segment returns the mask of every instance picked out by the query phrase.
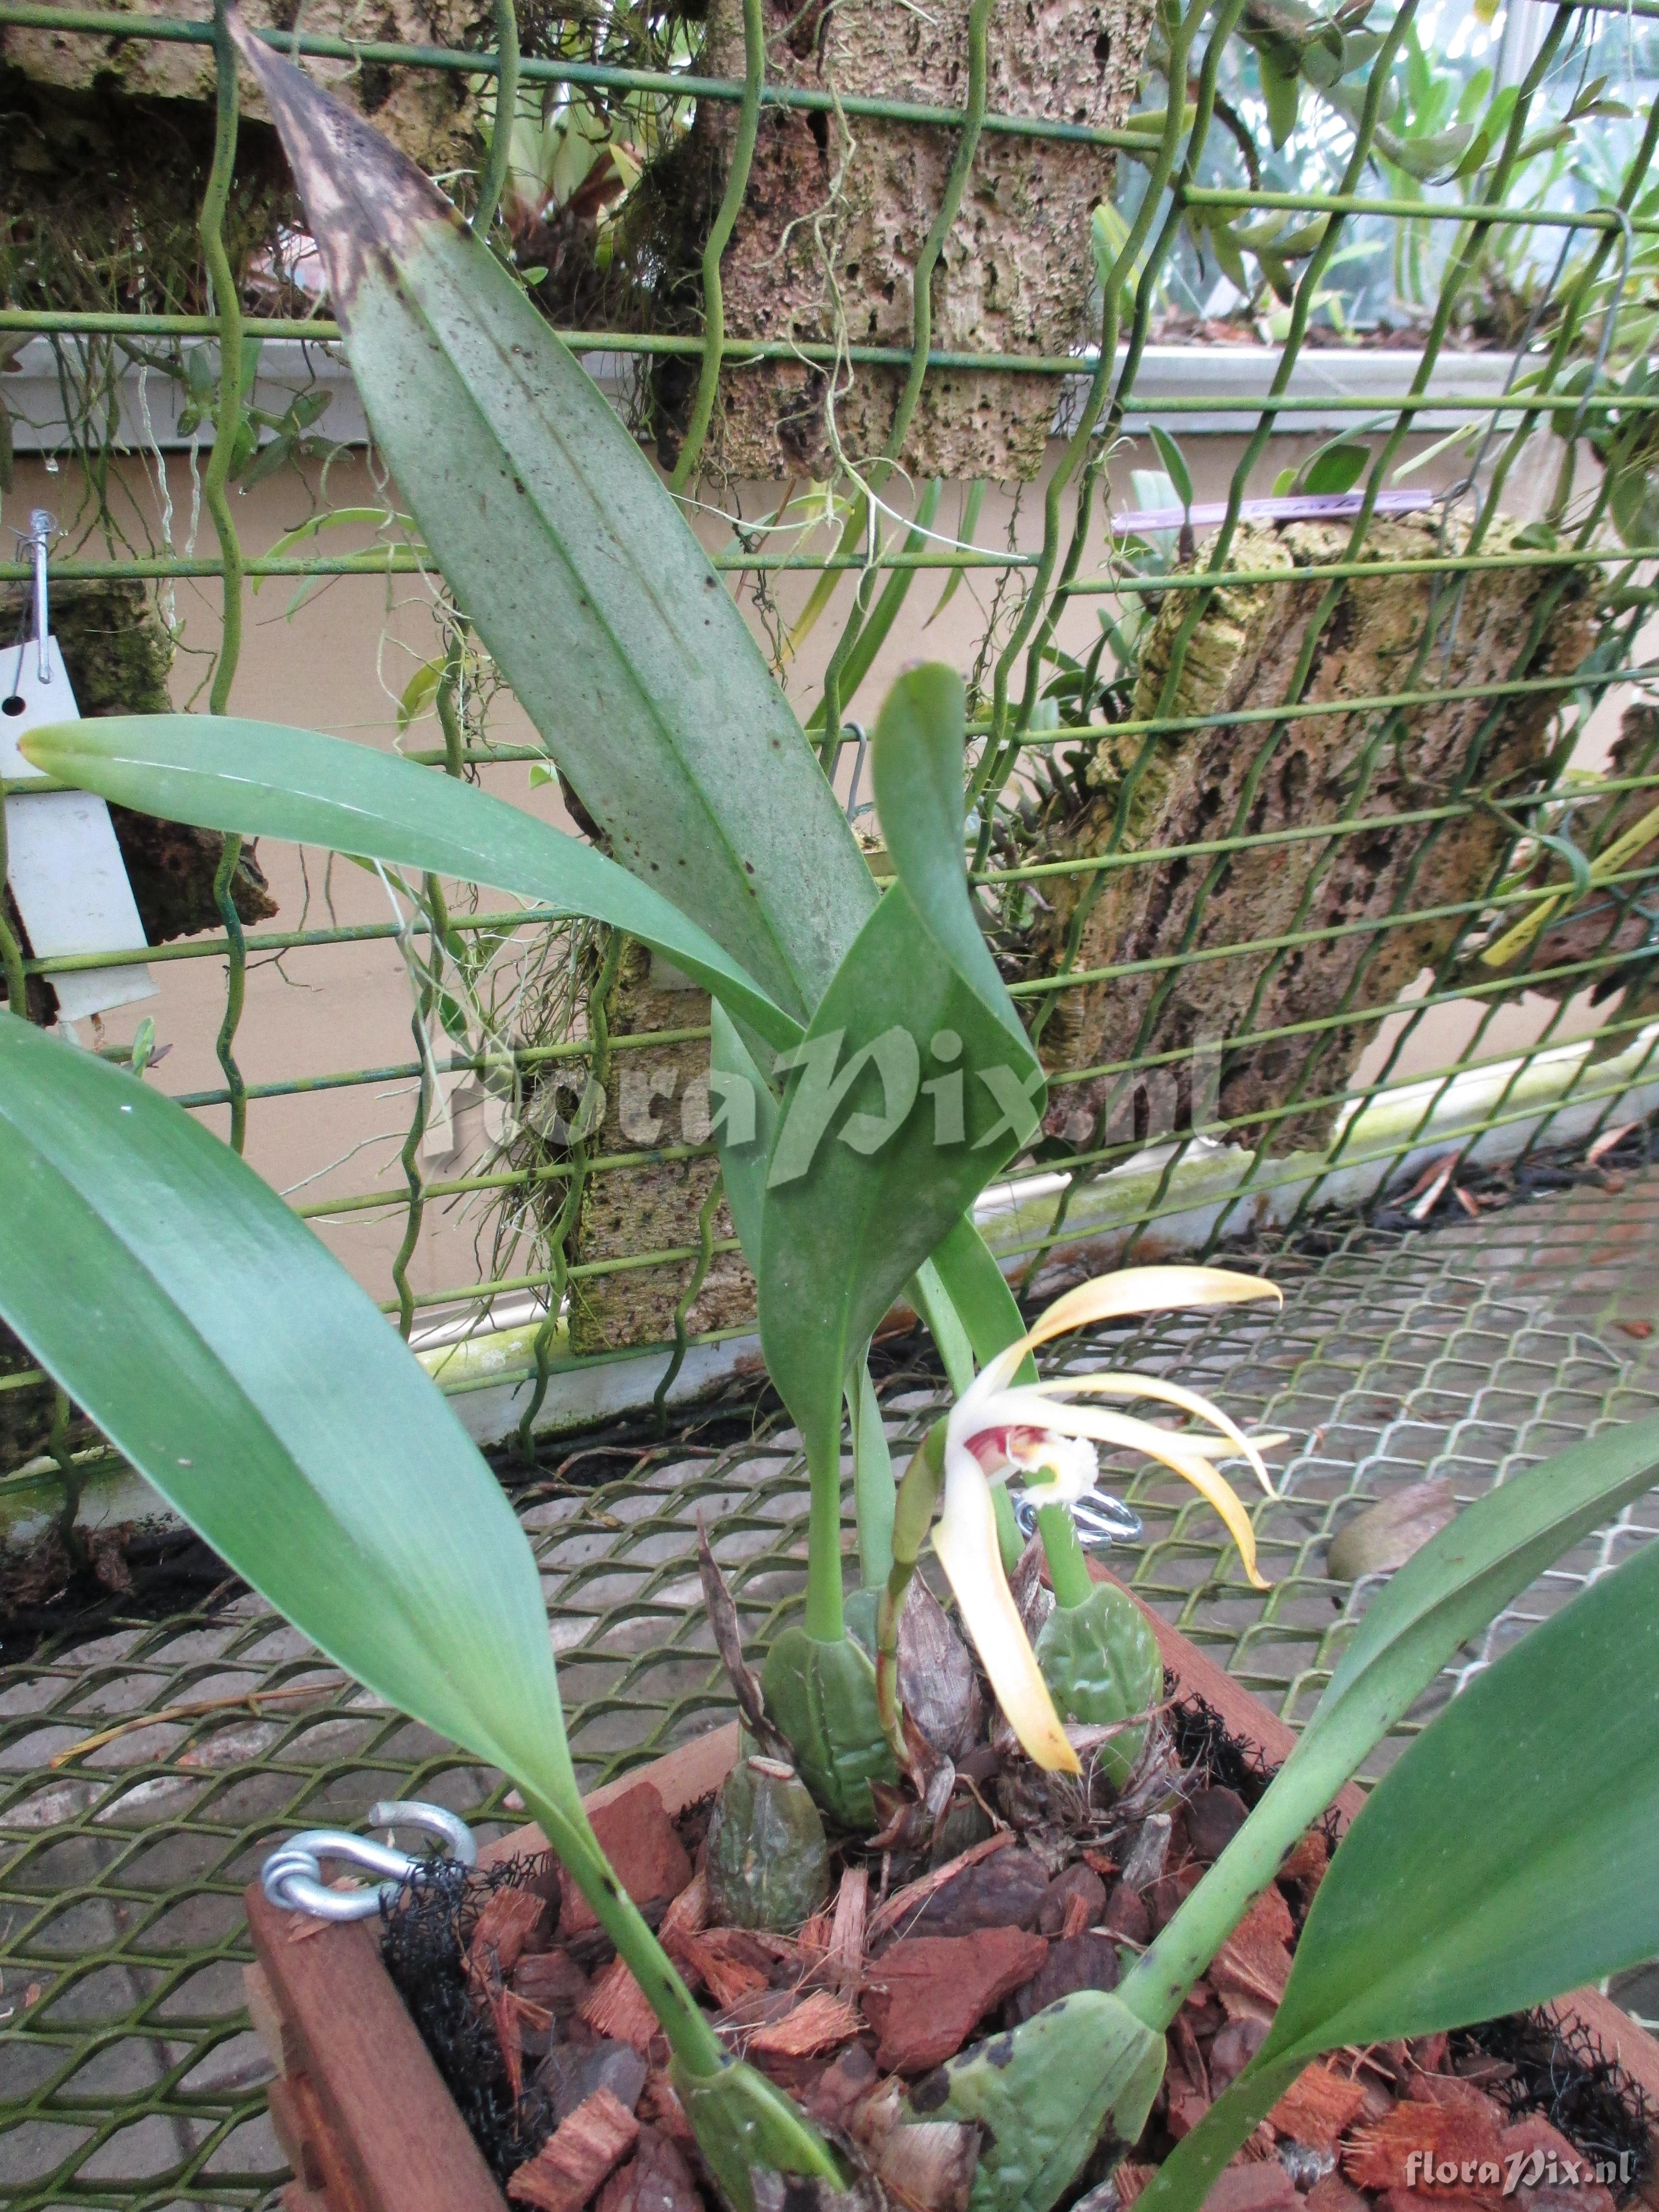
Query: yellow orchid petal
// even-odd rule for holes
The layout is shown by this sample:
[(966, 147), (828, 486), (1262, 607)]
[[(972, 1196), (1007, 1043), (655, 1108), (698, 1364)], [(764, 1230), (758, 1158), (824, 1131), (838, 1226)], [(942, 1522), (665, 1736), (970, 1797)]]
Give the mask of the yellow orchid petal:
[(1065, 1735), (1009, 1589), (998, 1547), (990, 1486), (969, 1455), (963, 1454), (947, 1474), (945, 1508), (933, 1533), (933, 1546), (1001, 1708), (1024, 1750), (1037, 1765), (1049, 1771), (1081, 1772), (1077, 1753)]
[[(1200, 1437), (1189, 1432), (1183, 1432), (1182, 1440), (1189, 1449), (1201, 1453), (1206, 1459), (1216, 1460), (1237, 1456), (1236, 1451), (1231, 1442), (1225, 1438)], [(1251, 1440), (1263, 1451), (1292, 1441), (1291, 1432), (1263, 1432)], [(1268, 1494), (1277, 1499), (1281, 1494), (1272, 1490)]]
[(1258, 1589), (1270, 1588), (1257, 1569), (1254, 1531), (1241, 1500), (1226, 1480), (1180, 1437), (1145, 1421), (1092, 1408), (1054, 1404), (1049, 1425), (1060, 1432), (1086, 1437), (1119, 1448), (1138, 1450), (1170, 1468), (1198, 1490), (1219, 1515), (1237, 1547), (1249, 1579)]
[(1024, 1352), (1052, 1338), (1097, 1322), (1189, 1307), (1216, 1305), (1271, 1297), (1282, 1302), (1282, 1291), (1267, 1280), (1227, 1270), (1200, 1267), (1170, 1266), (1125, 1269), (1079, 1284), (1048, 1307), (1027, 1334), (999, 1358)]
[[(1265, 1493), (1271, 1498), (1277, 1495), (1259, 1448), (1261, 1440), (1249, 1439), (1224, 1412), (1200, 1394), (1160, 1377), (1136, 1373), (1102, 1372), (1055, 1378), (1030, 1386), (1044, 1395), (1057, 1396), (1070, 1393), (1095, 1393), (1131, 1401), (1139, 1397), (1170, 1404), (1209, 1423), (1251, 1465)], [(1188, 1437), (1182, 1439), (1192, 1445), (1200, 1441)]]

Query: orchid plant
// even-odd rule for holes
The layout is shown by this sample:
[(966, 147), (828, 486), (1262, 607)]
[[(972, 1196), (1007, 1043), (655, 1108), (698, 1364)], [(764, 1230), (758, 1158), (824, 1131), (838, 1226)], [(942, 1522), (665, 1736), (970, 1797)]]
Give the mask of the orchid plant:
[[(370, 422), (433, 555), (610, 846), (609, 855), (466, 785), (330, 737), (213, 715), (118, 718), (32, 732), (24, 750), (48, 774), (129, 805), (202, 827), (303, 841), (397, 867), (489, 884), (639, 937), (709, 992), (720, 1153), (733, 1221), (758, 1279), (767, 1366), (799, 1429), (811, 1492), (804, 1620), (775, 1639), (761, 1681), (766, 1715), (830, 1819), (868, 1833), (876, 1783), (897, 1785), (906, 1765), (896, 1661), (902, 1610), (929, 1539), (1010, 1726), (1039, 1766), (1075, 1766), (1070, 1727), (1105, 1727), (1127, 1762), (1159, 1690), (1155, 1645), (1133, 1599), (1089, 1576), (1068, 1510), (1094, 1483), (1097, 1444), (1145, 1452), (1183, 1477), (1217, 1510), (1258, 1586), (1254, 1524), (1217, 1462), (1237, 1455), (1272, 1492), (1261, 1451), (1220, 1410), (1167, 1377), (1094, 1371), (1039, 1380), (1030, 1354), (1068, 1331), (1143, 1312), (1276, 1297), (1261, 1279), (1206, 1267), (1133, 1269), (1066, 1294), (1028, 1331), (970, 1217), (974, 1198), (1031, 1139), (1043, 1077), (981, 936), (964, 873), (964, 696), (951, 670), (915, 669), (893, 687), (871, 745), (876, 802), (896, 878), (880, 899), (817, 760), (696, 540), (623, 427), (504, 270), (416, 169), (254, 38), (236, 33), (294, 163)], [(850, 2180), (847, 2158), (776, 2086), (728, 2054), (606, 1864), (585, 1815), (567, 1744), (536, 1561), (501, 1490), (430, 1381), (331, 1257), (237, 1157), (140, 1080), (7, 1017), (0, 1030), (0, 1311), (52, 1375), (236, 1571), (368, 1688), (511, 1776), (658, 2014), (708, 2173), (737, 2212), (752, 2212), (757, 2170), (833, 2194)], [(1659, 1644), (1658, 1546), (1632, 1558), (1483, 1675), (1402, 1758), (1335, 1856), (1269, 2042), (1154, 2185), (1162, 2203), (1188, 2206), (1295, 2069), (1332, 2043), (1415, 2033), (1530, 2002), (1659, 1949), (1659, 1904), (1644, 1859), (1659, 1799), (1659, 1740), (1645, 1654)], [(948, 2112), (987, 2123), (973, 2212), (1050, 2212), (1105, 2133), (1132, 2142), (1158, 2087), (1166, 2024), (1290, 1846), (1462, 1642), (1550, 1561), (1653, 1480), (1659, 1437), (1652, 1424), (1614, 1431), (1504, 1484), (1419, 1553), (1369, 1611), (1291, 1759), (1213, 1869), (1113, 1992), (1085, 1990), (1025, 2022), (993, 2065), (971, 2051), (949, 2069)], [(901, 1293), (929, 1320), (957, 1400), (895, 1484), (865, 1348)], [(1032, 1495), (1057, 1605), (1032, 1648), (1008, 1589), (1009, 1481)], [(1480, 1729), (1510, 1813), (1443, 1850), (1445, 1777)], [(1541, 1755), (1589, 1680), (1616, 1720), (1617, 1788)], [(848, 1627), (841, 1523), (843, 1408), (851, 1408), (860, 1590), (875, 1656)], [(1567, 1856), (1585, 1873), (1577, 1915), (1540, 1911), (1539, 1887)], [(1196, 1424), (1176, 1431), (1128, 1409), (1146, 1404)], [(1370, 1908), (1386, 1893), (1398, 1942)]]

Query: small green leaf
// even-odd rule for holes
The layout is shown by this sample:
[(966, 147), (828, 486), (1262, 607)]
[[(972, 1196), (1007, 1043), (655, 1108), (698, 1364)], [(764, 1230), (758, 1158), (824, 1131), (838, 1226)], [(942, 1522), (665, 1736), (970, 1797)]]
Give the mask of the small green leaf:
[(1294, 70), (1286, 70), (1274, 57), (1259, 46), (1257, 50), (1258, 70), (1275, 150), (1282, 149), (1297, 126), (1299, 102), (1299, 81)]
[(1248, 297), (1251, 289), (1243, 261), (1239, 242), (1232, 226), (1218, 217), (1208, 224), (1208, 233), (1218, 265), (1239, 293)]
[[(428, 660), (415, 671), (400, 697), (397, 712), (397, 726), (400, 735), (405, 734), (413, 723), (431, 709), (447, 665), (443, 657)], [(550, 780), (549, 772), (544, 770), (544, 780)], [(532, 784), (535, 773), (532, 768)]]
[(1328, 447), (1313, 459), (1304, 471), (1301, 489), (1309, 494), (1316, 495), (1346, 493), (1356, 483), (1370, 463), (1370, 448), (1358, 442), (1345, 442)]
[[(960, 546), (969, 547), (974, 544), (977, 523), (988, 487), (988, 479), (977, 478), (966, 486), (956, 533)], [(923, 625), (925, 630), (941, 615), (960, 586), (965, 570), (957, 567), (950, 574), (932, 613)]]
[(1175, 489), (1177, 501), (1184, 508), (1189, 509), (1193, 503), (1193, 486), (1190, 473), (1181, 449), (1176, 440), (1156, 423), (1149, 426), (1152, 439)]
[(1452, 173), (1452, 180), (1456, 181), (1474, 175), (1483, 167), (1490, 153), (1492, 141), (1489, 131), (1480, 128), (1476, 132), (1466, 153)]
[[(904, 566), (892, 570), (871, 613), (860, 630), (842, 671), (841, 689), (843, 714), (862, 684), (893, 626), (919, 570)], [(903, 555), (913, 557), (927, 550), (944, 486), (941, 479), (933, 479), (923, 490), (902, 549)], [(824, 716), (822, 701), (808, 720), (808, 730), (821, 731)]]
[(1008, 2033), (972, 2047), (943, 2068), (944, 2098), (936, 2095), (942, 2075), (926, 2077), (911, 2096), (918, 2118), (978, 2122), (987, 2132), (969, 2199), (969, 2212), (1047, 2212), (1073, 2181), (1106, 2130), (1125, 2149), (1139, 2137), (1163, 2078), (1166, 2045), (1109, 1993), (1087, 1990), (1062, 1999)]
[(1425, 137), (1408, 137), (1396, 141), (1389, 149), (1389, 158), (1413, 177), (1425, 183), (1455, 172), (1465, 155), (1475, 135), (1470, 126), (1458, 126)]
[(1260, 266), (1276, 295), (1285, 305), (1289, 306), (1294, 298), (1295, 284), (1286, 263), (1279, 254), (1261, 243), (1254, 249)]

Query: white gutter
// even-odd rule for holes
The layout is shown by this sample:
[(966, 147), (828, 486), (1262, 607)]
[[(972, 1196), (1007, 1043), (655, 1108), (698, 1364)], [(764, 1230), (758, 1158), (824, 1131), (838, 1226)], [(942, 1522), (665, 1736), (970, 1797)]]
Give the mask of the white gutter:
[[(1180, 433), (1247, 433), (1255, 427), (1249, 407), (1163, 414), (1156, 403), (1167, 399), (1257, 401), (1266, 396), (1283, 356), (1276, 347), (1151, 345), (1143, 353), (1125, 432), (1140, 434), (1153, 419)], [(71, 448), (94, 424), (99, 442), (110, 414), (101, 370), (87, 391), (88, 349), (103, 341), (37, 337), (27, 342), (0, 382), (18, 453), (50, 454)], [(1303, 349), (1293, 367), (1287, 393), (1309, 404), (1276, 417), (1284, 432), (1359, 430), (1370, 418), (1364, 413), (1320, 404), (1342, 398), (1375, 400), (1382, 417), (1410, 389), (1422, 362), (1417, 351), (1360, 348)], [(331, 398), (313, 434), (346, 447), (368, 443), (366, 418), (337, 341), (266, 340), (260, 349), (253, 404), (278, 417), (299, 392), (321, 388)], [(193, 442), (178, 426), (191, 401), (181, 380), (127, 362), (116, 374), (114, 450), (185, 449)], [(1429, 381), (1429, 392), (1448, 398), (1492, 398), (1503, 393), (1513, 363), (1509, 354), (1486, 352), (1442, 356)], [(590, 375), (620, 402), (632, 387), (635, 357), (598, 352), (582, 356)], [(1081, 374), (1064, 383), (1054, 430), (1066, 435), (1086, 388)], [(1441, 433), (1469, 418), (1450, 404), (1418, 415), (1416, 428)], [(212, 444), (212, 424), (204, 421), (193, 440), (204, 450)], [(216, 359), (216, 342), (185, 341), (185, 352), (205, 348)]]

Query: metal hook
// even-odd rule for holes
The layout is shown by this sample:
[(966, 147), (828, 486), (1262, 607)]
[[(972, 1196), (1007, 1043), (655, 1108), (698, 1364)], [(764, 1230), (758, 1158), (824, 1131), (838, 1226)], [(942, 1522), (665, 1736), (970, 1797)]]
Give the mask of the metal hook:
[[(1141, 1518), (1122, 1501), (1097, 1490), (1071, 1504), (1070, 1510), (1083, 1548), (1105, 1551), (1115, 1542), (1135, 1542), (1144, 1534)], [(1014, 1499), (1014, 1517), (1022, 1534), (1028, 1540), (1036, 1533), (1038, 1506), (1044, 1502), (1038, 1494), (1025, 1491)]]
[[(295, 1834), (267, 1856), (261, 1867), (261, 1882), (266, 1899), (274, 1905), (339, 1923), (374, 1917), (413, 1874), (429, 1863), (352, 1832), (335, 1829), (313, 1829)], [(380, 1801), (369, 1808), (368, 1825), (377, 1828), (414, 1827), (449, 1843), (452, 1863), (469, 1868), (477, 1863), (477, 1843), (467, 1824), (446, 1808), (422, 1801)], [(344, 1862), (384, 1878), (375, 1887), (355, 1892), (333, 1891), (322, 1882), (321, 1862), (324, 1858)]]
[(58, 530), (54, 515), (46, 509), (32, 510), (29, 518), (29, 533), (24, 542), (32, 548), (33, 571), (33, 608), (39, 679), (43, 684), (50, 683), (47, 561), (49, 544)]
[(859, 794), (870, 740), (865, 726), (856, 721), (844, 720), (842, 726), (842, 741), (843, 744), (856, 738), (857, 749), (845, 812), (849, 823), (854, 823), (859, 811)]

